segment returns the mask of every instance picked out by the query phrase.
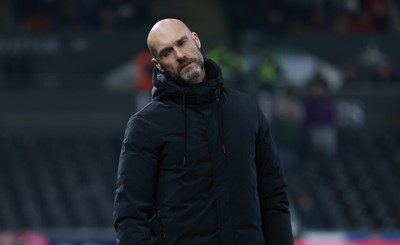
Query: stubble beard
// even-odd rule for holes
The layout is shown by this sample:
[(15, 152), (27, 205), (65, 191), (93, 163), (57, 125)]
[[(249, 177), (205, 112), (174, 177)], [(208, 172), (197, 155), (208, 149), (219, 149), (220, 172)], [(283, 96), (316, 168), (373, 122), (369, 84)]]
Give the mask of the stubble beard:
[(202, 54), (198, 46), (196, 44), (196, 51), (197, 57), (189, 61), (195, 64), (195, 67), (191, 70), (186, 73), (182, 74), (182, 70), (179, 71), (179, 78), (183, 84), (188, 85), (192, 85), (192, 84), (200, 82), (198, 80), (202, 73), (204, 69), (204, 59)]
[(204, 68), (204, 64), (203, 63), (196, 60), (195, 63), (195, 67), (191, 70), (189, 72), (182, 74), (181, 72), (179, 75), (179, 80), (181, 80), (184, 84), (189, 85), (194, 84), (198, 79), (201, 75)]
[(183, 60), (180, 62), (183, 64), (190, 62), (196, 66), (189, 71), (183, 74), (181, 69), (178, 70), (178, 74), (171, 74), (173, 73), (166, 71), (168, 70), (164, 68), (166, 74), (170, 77), (176, 80), (177, 83), (183, 85), (192, 85), (196, 83), (198, 79), (201, 75), (204, 69), (204, 59), (199, 49), (197, 49), (197, 57), (193, 59), (189, 59)]

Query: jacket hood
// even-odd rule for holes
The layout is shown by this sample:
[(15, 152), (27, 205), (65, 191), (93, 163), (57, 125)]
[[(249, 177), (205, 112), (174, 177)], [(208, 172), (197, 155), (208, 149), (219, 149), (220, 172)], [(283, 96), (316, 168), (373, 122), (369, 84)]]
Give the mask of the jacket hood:
[(206, 104), (216, 100), (220, 97), (223, 83), (222, 73), (218, 65), (205, 57), (204, 62), (204, 67), (206, 74), (206, 79), (201, 83), (189, 86), (183, 86), (178, 83), (178, 81), (174, 80), (164, 73), (159, 71), (156, 69), (153, 70), (152, 79), (153, 84), (152, 97), (153, 100), (163, 100), (170, 99), (179, 103), (190, 104)]

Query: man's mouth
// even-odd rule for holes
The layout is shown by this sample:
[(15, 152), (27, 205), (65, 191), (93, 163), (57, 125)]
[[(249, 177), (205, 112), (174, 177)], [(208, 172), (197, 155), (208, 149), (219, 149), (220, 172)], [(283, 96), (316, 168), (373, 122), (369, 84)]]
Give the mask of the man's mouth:
[(192, 63), (191, 61), (190, 61), (186, 63), (180, 67), (180, 70), (184, 69), (186, 67)]

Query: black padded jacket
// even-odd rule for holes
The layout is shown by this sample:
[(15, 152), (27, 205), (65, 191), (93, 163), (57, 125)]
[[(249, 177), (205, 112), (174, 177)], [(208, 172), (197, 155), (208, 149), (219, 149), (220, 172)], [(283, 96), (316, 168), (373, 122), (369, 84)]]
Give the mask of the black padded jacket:
[(177, 245), (229, 245), (233, 244), (250, 245), (293, 245), (288, 199), (284, 176), (267, 121), (253, 98), (240, 92), (223, 87), (223, 81), (220, 68), (213, 62), (205, 58), (206, 80), (202, 83), (186, 87), (178, 85), (162, 73), (153, 71), (153, 98), (151, 103), (131, 117), (127, 125), (121, 151), (114, 207), (114, 219), (118, 245), (160, 244)]

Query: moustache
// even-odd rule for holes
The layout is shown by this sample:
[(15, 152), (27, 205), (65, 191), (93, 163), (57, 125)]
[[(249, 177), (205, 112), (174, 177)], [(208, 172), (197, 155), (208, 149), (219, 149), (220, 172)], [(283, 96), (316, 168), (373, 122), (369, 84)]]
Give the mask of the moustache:
[(178, 61), (179, 63), (179, 70), (181, 70), (187, 65), (190, 63), (196, 62), (195, 60), (191, 59), (185, 59)]

